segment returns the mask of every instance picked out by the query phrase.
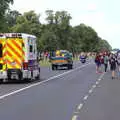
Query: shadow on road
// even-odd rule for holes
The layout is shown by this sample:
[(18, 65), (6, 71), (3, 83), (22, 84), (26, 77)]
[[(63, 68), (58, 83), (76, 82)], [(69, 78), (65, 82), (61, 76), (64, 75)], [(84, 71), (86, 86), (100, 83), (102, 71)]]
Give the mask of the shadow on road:
[(46, 80), (42, 78), (38, 80), (33, 80), (31, 81), (27, 80), (19, 81), (21, 80), (17, 81), (19, 80), (13, 80), (5, 82), (1, 82), (2, 85), (11, 84), (11, 85), (14, 84), (31, 84), (43, 81), (44, 80)]

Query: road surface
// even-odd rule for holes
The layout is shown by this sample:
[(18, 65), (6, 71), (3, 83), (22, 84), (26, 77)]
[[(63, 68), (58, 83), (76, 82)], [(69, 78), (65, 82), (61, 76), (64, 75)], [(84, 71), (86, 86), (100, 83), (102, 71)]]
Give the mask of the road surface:
[(111, 80), (110, 71), (105, 74), (95, 74), (95, 66), (92, 62), (88, 62), (83, 65), (79, 61), (74, 63), (74, 70), (61, 70), (53, 71), (47, 67), (41, 67), (41, 80), (30, 83), (14, 83), (0, 84), (0, 119), (3, 120), (117, 120), (120, 118), (119, 114), (120, 108), (120, 80)]

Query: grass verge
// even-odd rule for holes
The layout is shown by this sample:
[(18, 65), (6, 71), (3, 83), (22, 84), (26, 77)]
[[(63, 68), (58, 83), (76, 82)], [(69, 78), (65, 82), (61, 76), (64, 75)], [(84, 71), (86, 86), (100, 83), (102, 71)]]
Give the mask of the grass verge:
[(47, 60), (43, 61), (40, 61), (40, 66), (47, 67), (48, 67), (52, 64)]

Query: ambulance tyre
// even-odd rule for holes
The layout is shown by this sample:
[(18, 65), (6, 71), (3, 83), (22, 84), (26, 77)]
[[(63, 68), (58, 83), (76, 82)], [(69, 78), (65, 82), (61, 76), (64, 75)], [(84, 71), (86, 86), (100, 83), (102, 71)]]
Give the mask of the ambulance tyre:
[(56, 71), (58, 68), (57, 64), (55, 67)]
[(3, 83), (3, 79), (0, 79), (0, 83)]
[(72, 64), (68, 64), (67, 68), (68, 66), (68, 70), (73, 69), (73, 65)]
[(33, 72), (31, 70), (31, 77), (26, 79), (26, 82), (32, 82), (33, 80)]
[(36, 78), (36, 80), (40, 80), (40, 67), (39, 69), (39, 73)]
[(73, 64), (71, 64), (70, 67), (70, 69), (73, 69)]
[(52, 70), (55, 70), (55, 65), (52, 64)]

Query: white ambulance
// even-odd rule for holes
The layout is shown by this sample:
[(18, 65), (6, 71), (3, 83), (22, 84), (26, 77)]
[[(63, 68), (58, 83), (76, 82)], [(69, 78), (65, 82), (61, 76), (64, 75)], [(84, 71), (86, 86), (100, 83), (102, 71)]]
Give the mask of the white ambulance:
[(40, 79), (40, 67), (38, 58), (37, 53), (37, 47), (36, 40), (36, 36), (28, 34), (22, 33), (0, 33), (0, 80), (31, 80)]

